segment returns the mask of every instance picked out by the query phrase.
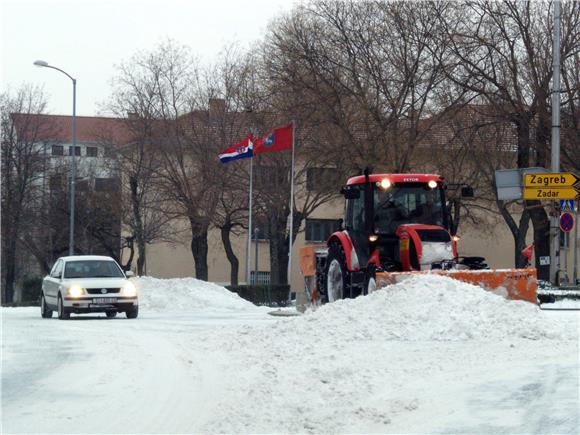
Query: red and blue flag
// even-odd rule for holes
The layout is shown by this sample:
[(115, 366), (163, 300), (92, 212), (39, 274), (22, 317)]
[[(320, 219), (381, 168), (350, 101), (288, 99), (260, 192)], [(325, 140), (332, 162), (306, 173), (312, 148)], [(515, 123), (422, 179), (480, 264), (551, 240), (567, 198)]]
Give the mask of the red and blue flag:
[(253, 136), (254, 135), (250, 134), (240, 142), (225, 149), (219, 154), (219, 158), (222, 163), (226, 163), (232, 161), (240, 159), (249, 158), (253, 157)]

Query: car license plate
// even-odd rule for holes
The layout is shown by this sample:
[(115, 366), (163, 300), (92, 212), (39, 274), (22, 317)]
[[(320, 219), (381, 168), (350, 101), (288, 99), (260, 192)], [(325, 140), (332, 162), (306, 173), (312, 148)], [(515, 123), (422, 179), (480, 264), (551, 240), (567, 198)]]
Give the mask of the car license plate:
[(115, 298), (93, 298), (93, 304), (112, 304), (117, 302), (117, 299)]

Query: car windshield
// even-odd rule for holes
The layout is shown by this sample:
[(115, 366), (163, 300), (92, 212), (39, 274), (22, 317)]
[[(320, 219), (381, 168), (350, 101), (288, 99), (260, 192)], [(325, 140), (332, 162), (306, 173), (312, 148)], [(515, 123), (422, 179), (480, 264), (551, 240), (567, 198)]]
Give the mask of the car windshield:
[(64, 273), (64, 278), (107, 278), (112, 277), (119, 278), (123, 278), (124, 276), (122, 272), (116, 263), (112, 261), (102, 260), (84, 260), (80, 261), (70, 261), (66, 262)]
[(387, 190), (375, 189), (375, 229), (378, 233), (389, 234), (394, 234), (399, 225), (413, 223), (431, 225), (444, 226), (444, 220), (441, 193), (439, 189), (429, 189), (423, 186), (406, 186), (404, 187), (394, 187)]

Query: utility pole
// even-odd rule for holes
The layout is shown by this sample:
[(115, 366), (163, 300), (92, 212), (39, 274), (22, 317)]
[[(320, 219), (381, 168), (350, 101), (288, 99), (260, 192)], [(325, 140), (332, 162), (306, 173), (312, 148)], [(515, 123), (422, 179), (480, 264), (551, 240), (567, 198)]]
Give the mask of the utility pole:
[[(552, 122), (551, 155), (551, 173), (560, 173), (560, 20), (560, 0), (553, 1), (554, 9), (554, 24), (553, 47), (553, 71), (552, 94)], [(560, 243), (559, 212), (551, 214), (550, 223), (550, 282), (555, 285), (559, 285), (560, 259)]]

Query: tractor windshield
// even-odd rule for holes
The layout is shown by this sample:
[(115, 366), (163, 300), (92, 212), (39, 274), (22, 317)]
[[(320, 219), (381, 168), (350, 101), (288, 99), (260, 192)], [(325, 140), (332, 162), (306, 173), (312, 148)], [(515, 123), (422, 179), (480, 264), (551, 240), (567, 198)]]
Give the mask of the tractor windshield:
[(440, 188), (432, 189), (422, 185), (413, 185), (395, 186), (386, 190), (375, 189), (374, 198), (375, 232), (385, 234), (394, 234), (399, 225), (412, 223), (419, 224), (434, 225), (446, 227), (446, 220), (444, 215), (443, 198)]

